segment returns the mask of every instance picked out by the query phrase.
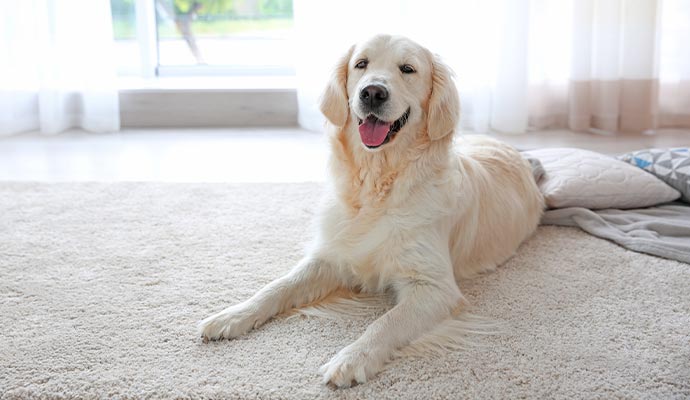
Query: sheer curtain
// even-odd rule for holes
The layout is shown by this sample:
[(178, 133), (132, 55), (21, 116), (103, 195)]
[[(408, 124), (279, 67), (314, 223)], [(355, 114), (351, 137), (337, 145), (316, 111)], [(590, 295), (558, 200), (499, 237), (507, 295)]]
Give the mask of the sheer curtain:
[(598, 132), (641, 132), (663, 127), (690, 127), (690, 52), (686, 44), (690, 33), (690, 3), (686, 0), (485, 0), (481, 1), (395, 0), (333, 2), (318, 0), (295, 0), (299, 118), (300, 124), (308, 129), (321, 130), (324, 122), (318, 111), (317, 99), (335, 61), (352, 43), (377, 33), (403, 34), (414, 39), (442, 56), (455, 71), (462, 104), (461, 128), (480, 132), (520, 133), (531, 129), (558, 128)]
[(78, 127), (95, 132), (114, 131), (119, 129), (119, 113), (118, 96), (115, 82), (116, 72), (112, 58), (112, 26), (109, 0), (19, 0), (5, 2), (0, 9), (0, 135), (36, 130), (48, 134), (57, 133), (72, 127)]

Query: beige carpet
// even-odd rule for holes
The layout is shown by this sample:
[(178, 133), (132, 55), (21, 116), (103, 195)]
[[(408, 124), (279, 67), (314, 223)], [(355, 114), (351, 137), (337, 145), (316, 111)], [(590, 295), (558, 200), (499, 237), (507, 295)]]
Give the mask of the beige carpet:
[(385, 311), (383, 303), (372, 316), (339, 320), (280, 318), (238, 340), (203, 344), (195, 333), (195, 321), (249, 295), (285, 271), (299, 258), (321, 187), (314, 184), (52, 184), (5, 183), (0, 185), (0, 398), (344, 398), (348, 399), (421, 398), (690, 398), (690, 265), (635, 253), (572, 228), (544, 227), (495, 273), (462, 284), (462, 289), (480, 314), (503, 321), (508, 330), (502, 335), (477, 338), (483, 346), (441, 355), (398, 359), (371, 382), (344, 391), (322, 386), (317, 368), (358, 336), (373, 319)]

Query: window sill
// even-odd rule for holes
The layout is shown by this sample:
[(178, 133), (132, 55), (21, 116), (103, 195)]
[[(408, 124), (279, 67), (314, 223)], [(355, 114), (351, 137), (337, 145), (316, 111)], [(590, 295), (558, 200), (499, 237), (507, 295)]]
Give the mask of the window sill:
[(296, 90), (296, 80), (295, 76), (230, 76), (219, 77), (215, 76), (195, 77), (166, 77), (151, 79), (146, 79), (138, 77), (120, 77), (118, 81), (118, 86), (121, 91), (174, 90), (191, 90), (195, 91), (218, 90), (253, 90), (257, 91), (288, 90)]

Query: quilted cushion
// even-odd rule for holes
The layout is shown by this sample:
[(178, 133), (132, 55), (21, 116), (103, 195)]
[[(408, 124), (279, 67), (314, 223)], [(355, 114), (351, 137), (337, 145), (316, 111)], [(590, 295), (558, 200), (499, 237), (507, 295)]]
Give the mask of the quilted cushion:
[(550, 208), (581, 207), (592, 209), (617, 208), (621, 209), (646, 207), (675, 200), (680, 197), (680, 193), (652, 175), (638, 168), (617, 159), (594, 152), (572, 148), (554, 148), (529, 151), (524, 154), (540, 159), (545, 171), (545, 176), (538, 183), (545, 196), (546, 203)]
[(647, 149), (628, 153), (618, 157), (621, 160), (641, 168), (652, 174), (680, 192), (684, 201), (690, 202), (690, 149), (686, 148), (673, 148), (669, 149)]

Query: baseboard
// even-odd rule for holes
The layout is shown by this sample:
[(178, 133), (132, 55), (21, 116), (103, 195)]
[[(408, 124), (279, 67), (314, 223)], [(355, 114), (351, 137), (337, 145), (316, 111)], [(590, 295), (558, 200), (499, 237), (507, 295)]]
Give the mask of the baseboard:
[(197, 90), (181, 89), (146, 88), (148, 89), (125, 89), (120, 91), (121, 127), (127, 128), (214, 127), (259, 126), (278, 126), (291, 127), (297, 125), (297, 97), (295, 89), (201, 89)]

